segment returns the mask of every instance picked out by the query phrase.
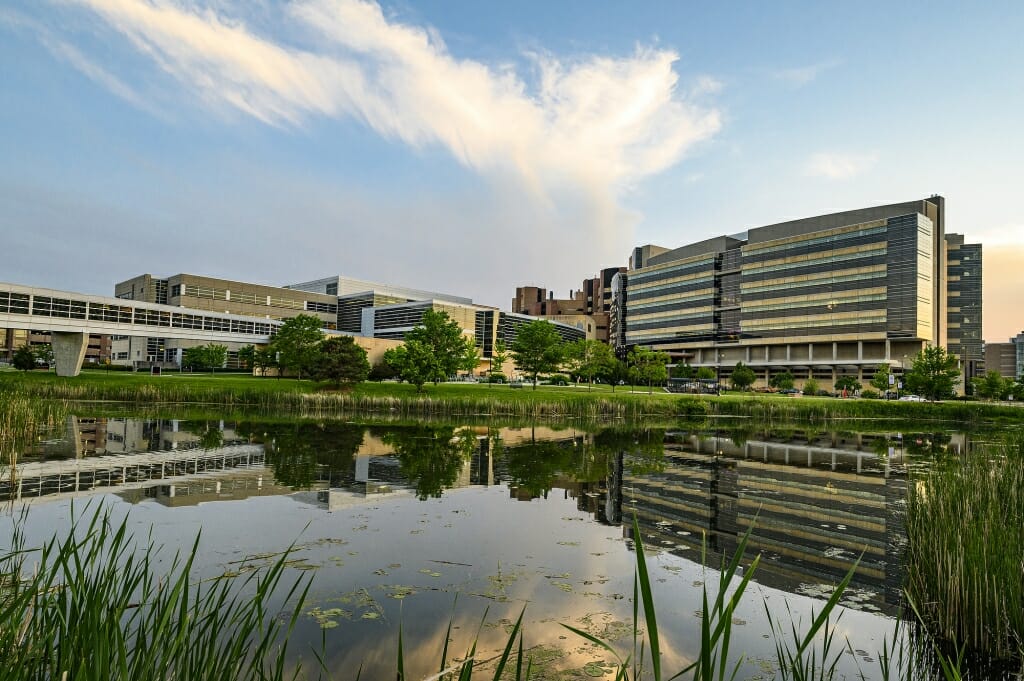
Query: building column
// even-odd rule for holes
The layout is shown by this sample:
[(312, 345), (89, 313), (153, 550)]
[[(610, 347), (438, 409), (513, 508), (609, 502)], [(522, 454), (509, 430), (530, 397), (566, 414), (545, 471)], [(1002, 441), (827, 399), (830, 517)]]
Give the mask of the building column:
[(864, 357), (863, 356), (863, 352), (864, 346), (863, 341), (858, 341), (858, 348), (857, 350), (858, 354), (857, 356), (858, 360), (863, 361)]
[(835, 363), (838, 359), (838, 344), (837, 342), (833, 342), (832, 347), (832, 359)]
[(73, 377), (80, 374), (87, 348), (88, 334), (81, 332), (55, 332), (51, 332), (51, 340), (57, 375), (64, 377)]

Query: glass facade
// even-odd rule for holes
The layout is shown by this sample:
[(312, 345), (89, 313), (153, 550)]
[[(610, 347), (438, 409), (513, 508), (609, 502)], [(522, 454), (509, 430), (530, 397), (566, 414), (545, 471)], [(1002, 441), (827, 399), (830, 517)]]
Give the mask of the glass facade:
[(984, 343), (982, 337), (982, 249), (981, 244), (965, 244), (962, 235), (951, 234), (946, 237), (947, 252), (946, 258), (948, 289), (947, 318), (947, 342), (948, 350), (959, 357), (965, 366), (965, 374), (968, 378), (980, 375), (984, 358)]

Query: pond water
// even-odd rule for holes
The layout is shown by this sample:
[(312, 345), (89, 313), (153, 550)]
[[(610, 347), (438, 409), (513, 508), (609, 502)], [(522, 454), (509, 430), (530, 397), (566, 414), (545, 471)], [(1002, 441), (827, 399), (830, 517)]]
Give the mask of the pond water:
[(698, 648), (702, 586), (706, 580), (713, 596), (719, 566), (752, 527), (745, 564), (762, 555), (752, 585), (734, 617), (732, 649), (748, 656), (738, 679), (774, 679), (774, 648), (766, 608), (788, 628), (790, 615), (806, 624), (860, 555), (861, 563), (842, 603), (837, 639), (850, 639), (836, 678), (879, 678), (878, 654), (900, 608), (901, 509), (911, 469), (939, 451), (968, 452), (978, 443), (965, 432), (905, 432), (882, 425), (862, 424), (854, 431), (702, 424), (672, 428), (553, 427), (541, 424), (496, 428), (452, 424), (376, 425), (322, 421), (231, 421), (72, 417), (61, 432), (50, 432), (22, 456), (16, 475), (0, 483), (0, 498), (28, 511), (24, 520), (30, 539), (45, 540), (100, 500), (141, 534), (150, 533), (168, 552), (189, 547), (201, 529), (199, 568), (201, 578), (236, 574), (267, 563), (293, 544), (292, 569), (314, 578), (292, 646), (308, 669), (319, 650), (334, 678), (392, 678), (401, 621), (408, 679), (436, 674), (450, 621), (453, 653), (463, 654), (480, 630), (480, 661), (499, 655), (511, 626), (525, 606), (524, 639), (543, 678), (599, 677), (613, 658), (562, 626), (571, 624), (631, 653), (636, 517), (650, 568), (666, 669), (673, 674), (687, 664)]

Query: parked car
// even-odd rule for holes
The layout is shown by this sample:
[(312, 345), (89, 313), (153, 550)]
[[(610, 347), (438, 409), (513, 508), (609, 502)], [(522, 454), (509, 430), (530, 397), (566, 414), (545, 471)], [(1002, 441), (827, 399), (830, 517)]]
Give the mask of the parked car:
[(912, 394), (900, 396), (899, 401), (918, 402), (924, 402), (927, 400), (920, 396)]

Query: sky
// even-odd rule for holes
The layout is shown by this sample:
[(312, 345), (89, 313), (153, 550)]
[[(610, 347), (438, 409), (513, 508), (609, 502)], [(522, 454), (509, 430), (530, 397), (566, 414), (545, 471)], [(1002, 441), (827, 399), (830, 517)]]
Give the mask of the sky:
[(1024, 43), (1018, 39), (1024, 8), (1019, 2), (962, 3), (680, 2), (514, 2), (307, 0), (6, 0), (0, 4), (0, 280), (109, 296), (115, 282), (146, 272), (162, 277), (182, 272), (279, 285), (338, 275), (449, 293), (508, 309), (517, 285), (542, 285), (562, 298), (603, 267), (625, 265), (633, 246), (651, 243), (669, 247), (800, 217), (941, 195), (947, 199), (947, 230), (984, 245), (984, 336), (1000, 343), (1024, 329), (1024, 217), (1018, 207), (1024, 152)]

